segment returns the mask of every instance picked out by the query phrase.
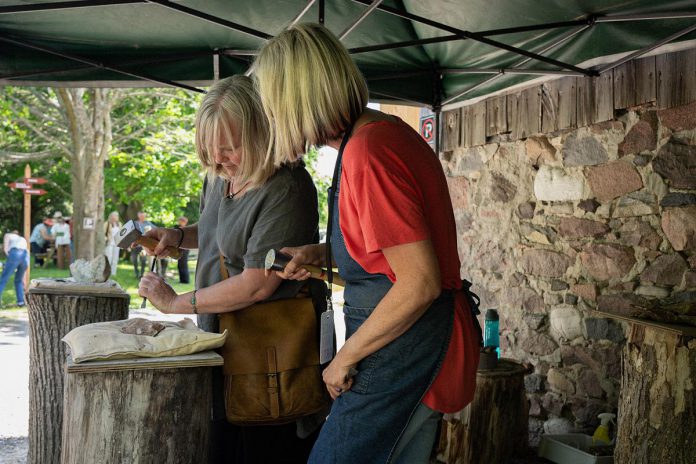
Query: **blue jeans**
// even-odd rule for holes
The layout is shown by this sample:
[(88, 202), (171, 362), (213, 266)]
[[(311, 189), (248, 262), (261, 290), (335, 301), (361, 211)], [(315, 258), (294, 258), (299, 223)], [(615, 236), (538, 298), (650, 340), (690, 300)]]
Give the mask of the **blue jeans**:
[(24, 305), (24, 284), (23, 279), (29, 263), (29, 256), (27, 250), (12, 248), (9, 253), (5, 266), (0, 277), (0, 297), (12, 273), (15, 273), (14, 281), (17, 305)]
[[(453, 312), (453, 301), (451, 295), (446, 295), (433, 304), (417, 322), (404, 334), (386, 346), (361, 361), (352, 388), (337, 398), (322, 429), (309, 460), (310, 464), (381, 464), (405, 461), (394, 461), (398, 442), (408, 444), (415, 436), (406, 437), (408, 423), (416, 417), (421, 400), (438, 371), (447, 349), (452, 326)], [(351, 336), (372, 312), (372, 308), (359, 308), (344, 306), (347, 336)], [(431, 449), (433, 438), (429, 438), (429, 444), (416, 447)], [(412, 452), (403, 449), (407, 455)]]
[(433, 450), (437, 433), (443, 414), (433, 410), (421, 403), (412, 415), (408, 424), (394, 450), (393, 455), (396, 464), (428, 464)]

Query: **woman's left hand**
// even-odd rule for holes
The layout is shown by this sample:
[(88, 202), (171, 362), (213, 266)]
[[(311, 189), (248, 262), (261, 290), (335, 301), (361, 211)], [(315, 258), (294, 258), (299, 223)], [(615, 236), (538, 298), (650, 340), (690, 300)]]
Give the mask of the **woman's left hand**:
[(173, 303), (177, 295), (171, 286), (167, 284), (162, 277), (152, 272), (147, 272), (141, 279), (138, 290), (139, 295), (146, 298), (159, 310), (164, 313), (174, 313)]
[(356, 365), (343, 365), (338, 354), (324, 371), (322, 376), (330, 395), (334, 400), (343, 393), (347, 391), (352, 387), (353, 381), (352, 375), (355, 371)]

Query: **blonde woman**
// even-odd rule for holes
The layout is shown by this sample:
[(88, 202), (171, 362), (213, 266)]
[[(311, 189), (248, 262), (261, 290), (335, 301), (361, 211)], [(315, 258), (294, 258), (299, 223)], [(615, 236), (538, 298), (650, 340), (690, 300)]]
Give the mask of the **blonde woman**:
[[(153, 305), (164, 313), (197, 314), (199, 324), (204, 330), (216, 332), (219, 328), (216, 313), (238, 310), (267, 299), (288, 298), (297, 294), (299, 287), (296, 282), (287, 282), (276, 276), (266, 277), (264, 267), (266, 252), (272, 248), (278, 248), (289, 241), (298, 245), (315, 240), (318, 235), (317, 193), (311, 178), (301, 163), (290, 161), (276, 164), (267, 158), (268, 128), (258, 96), (250, 79), (243, 76), (235, 76), (216, 83), (204, 98), (196, 115), (196, 149), (202, 166), (208, 170), (201, 197), (201, 215), (198, 223), (175, 228), (156, 228), (147, 234), (161, 240), (154, 252), (159, 257), (167, 256), (165, 249), (167, 245), (188, 249), (199, 249), (194, 291), (179, 295), (158, 275), (148, 272), (140, 282), (139, 294), (148, 298)], [(214, 383), (214, 417), (210, 462), (262, 463), (305, 462), (316, 436), (301, 440), (297, 437), (295, 424), (273, 426), (233, 427), (226, 424), (224, 412), (222, 378), (220, 373)], [(222, 281), (220, 266), (221, 253), (230, 278)]]
[(106, 246), (104, 252), (108, 259), (111, 269), (111, 276), (115, 276), (117, 273), (117, 268), (119, 259), (120, 249), (116, 244), (115, 240), (119, 230), (122, 226), (118, 212), (114, 211), (109, 214), (107, 221), (104, 225), (105, 240)]
[[(441, 413), (458, 411), (472, 400), (480, 341), (460, 278), (455, 223), (447, 186), (438, 158), (421, 137), (400, 119), (367, 108), (368, 92), (364, 79), (340, 42), (322, 25), (303, 24), (284, 31), (264, 46), (254, 64), (258, 87), (271, 127), (271, 142), (268, 156), (277, 164), (294, 161), (310, 146), (329, 145), (339, 150), (335, 179), (339, 191), (335, 192), (330, 238), (333, 261), (347, 285), (343, 296), (347, 341), (322, 374), (327, 388), (335, 401), (310, 458), (309, 463), (375, 463), (396, 462), (412, 464), (428, 463)], [(307, 279), (308, 273), (297, 267), (304, 263), (328, 266), (326, 244), (284, 249), (295, 256), (282, 277), (297, 279)]]

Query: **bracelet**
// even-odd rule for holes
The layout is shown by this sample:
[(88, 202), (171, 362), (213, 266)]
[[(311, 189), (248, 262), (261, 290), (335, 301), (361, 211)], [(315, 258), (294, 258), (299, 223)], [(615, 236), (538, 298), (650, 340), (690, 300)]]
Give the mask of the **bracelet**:
[(193, 314), (198, 314), (197, 304), (196, 295), (197, 289), (195, 289), (191, 297), (190, 302), (193, 309)]
[(178, 243), (176, 246), (177, 249), (180, 248), (183, 242), (184, 238), (184, 230), (178, 225), (173, 228), (180, 232), (180, 238)]

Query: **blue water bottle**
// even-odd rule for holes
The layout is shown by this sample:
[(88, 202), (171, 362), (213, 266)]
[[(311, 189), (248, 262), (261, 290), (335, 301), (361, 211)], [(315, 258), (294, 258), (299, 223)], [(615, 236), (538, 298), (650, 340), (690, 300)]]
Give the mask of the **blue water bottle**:
[(495, 347), (498, 359), (500, 358), (499, 335), (499, 316), (497, 310), (493, 309), (488, 309), (485, 314), (484, 331), (484, 347)]

